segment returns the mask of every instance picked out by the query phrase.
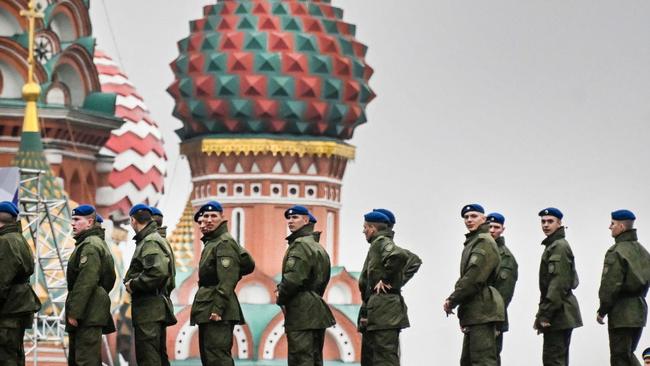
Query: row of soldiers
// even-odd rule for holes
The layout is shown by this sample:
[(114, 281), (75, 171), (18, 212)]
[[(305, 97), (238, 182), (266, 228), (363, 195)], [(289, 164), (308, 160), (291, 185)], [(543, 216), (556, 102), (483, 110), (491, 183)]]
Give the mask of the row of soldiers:
[[(288, 349), (288, 364), (292, 366), (323, 365), (323, 349), (326, 329), (335, 324), (335, 319), (323, 296), (330, 279), (331, 266), (329, 255), (319, 242), (320, 232), (314, 231), (316, 219), (304, 206), (293, 206), (284, 212), (290, 234), (287, 238), (288, 246), (282, 264), (282, 276), (276, 291), (276, 302), (284, 312)], [(217, 201), (210, 201), (199, 208), (194, 217), (199, 226), (204, 244), (198, 268), (198, 287), (191, 309), (190, 323), (199, 327), (199, 347), (202, 365), (234, 365), (231, 353), (234, 326), (245, 322), (235, 289), (242, 277), (253, 272), (255, 265), (253, 258), (229, 233), (222, 206)], [(399, 365), (399, 332), (410, 325), (401, 289), (419, 269), (422, 261), (414, 253), (393, 244), (395, 216), (386, 209), (376, 209), (364, 216), (364, 234), (370, 246), (359, 281), (363, 303), (359, 315), (359, 330), (362, 334), (362, 365)], [(114, 262), (101, 226), (102, 218), (91, 205), (81, 205), (72, 210), (72, 227), (76, 246), (69, 258), (67, 272), (68, 293), (65, 308), (66, 329), (69, 337), (68, 365), (101, 365), (102, 335), (115, 332), (109, 295), (116, 281)], [(135, 250), (123, 281), (124, 286), (131, 295), (136, 360), (138, 365), (169, 365), (166, 347), (166, 327), (177, 323), (170, 296), (175, 284), (175, 263), (173, 251), (166, 239), (160, 210), (143, 204), (132, 206), (129, 213), (131, 225), (135, 232)], [(29, 282), (34, 270), (33, 256), (22, 234), (18, 209), (12, 202), (0, 202), (0, 365), (25, 365), (23, 341), (25, 329), (31, 327), (34, 313), (39, 310), (41, 305)]]
[[(461, 259), (460, 276), (451, 295), (444, 301), (443, 310), (449, 316), (457, 306), (462, 332), (464, 336), (460, 366), (492, 366), (501, 364), (500, 354), (503, 346), (503, 333), (508, 331), (508, 320), (507, 309), (513, 296), (518, 274), (518, 266), (503, 237), (505, 217), (498, 213), (485, 214), (484, 208), (478, 204), (468, 204), (461, 209), (461, 215), (468, 230)], [(608, 250), (605, 256), (599, 292), (600, 306), (596, 312), (596, 321), (603, 325), (607, 317), (610, 349), (610, 364), (618, 366), (641, 365), (634, 354), (647, 319), (647, 305), (645, 300), (650, 284), (650, 254), (638, 241), (634, 224), (636, 217), (630, 210), (618, 210), (611, 213), (610, 231), (615, 243)], [(546, 237), (542, 242), (544, 247), (539, 270), (540, 301), (533, 325), (538, 334), (543, 334), (543, 365), (548, 366), (563, 366), (569, 364), (569, 352), (572, 330), (583, 325), (578, 302), (573, 293), (579, 283), (574, 256), (566, 237), (565, 229), (562, 223), (563, 213), (557, 208), (550, 207), (540, 211), (541, 227)], [(650, 364), (650, 348), (643, 353), (644, 359), (649, 356), (645, 364)]]

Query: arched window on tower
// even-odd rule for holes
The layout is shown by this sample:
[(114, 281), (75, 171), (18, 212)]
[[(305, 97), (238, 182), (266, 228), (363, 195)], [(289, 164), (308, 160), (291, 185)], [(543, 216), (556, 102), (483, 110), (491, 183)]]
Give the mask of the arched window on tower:
[(243, 247), (245, 246), (244, 236), (245, 232), (244, 228), (245, 226), (245, 214), (243, 208), (236, 208), (232, 210), (231, 219), (231, 233), (237, 242)]
[(333, 212), (327, 212), (326, 231), (326, 249), (331, 258), (334, 256), (334, 220), (335, 220)]

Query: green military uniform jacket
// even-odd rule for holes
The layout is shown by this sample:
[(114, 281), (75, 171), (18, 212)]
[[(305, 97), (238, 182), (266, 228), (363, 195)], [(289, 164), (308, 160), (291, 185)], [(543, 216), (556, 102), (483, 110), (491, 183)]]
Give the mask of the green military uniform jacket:
[(505, 320), (500, 327), (500, 331), (505, 332), (509, 330), (508, 316), (507, 309), (512, 299), (518, 277), (518, 264), (514, 256), (505, 244), (505, 240), (502, 236), (495, 240), (500, 258), (500, 263), (498, 275), (495, 281), (494, 286), (503, 298), (505, 310)]
[(37, 296), (30, 285), (29, 280), (34, 271), (34, 261), (32, 253), (22, 234), (21, 222), (15, 222), (0, 227), (0, 328), (15, 328), (26, 327), (30, 328), (34, 313), (40, 310), (41, 304)]
[(449, 297), (452, 307), (459, 306), (458, 315), (461, 326), (467, 326), (497, 322), (503, 322), (505, 318), (505, 309), (502, 297), (494, 286), (500, 263), (500, 259), (496, 243), (489, 233), (489, 224), (482, 224), (478, 229), (467, 234), (461, 259), (460, 268), (460, 277), (455, 285), (455, 290)]
[[(359, 280), (359, 287), (362, 299), (362, 304), (358, 318), (367, 318), (367, 325), (364, 330), (359, 323), (361, 331), (371, 331), (393, 329), (402, 329), (410, 326), (407, 311), (407, 307), (401, 295), (401, 289), (404, 283), (404, 269), (407, 259), (406, 253), (402, 249), (395, 245), (392, 239), (394, 235), (392, 231), (387, 230), (378, 232), (367, 240), (370, 245)], [(387, 293), (377, 294), (373, 289), (380, 280), (392, 287)]]
[(582, 320), (577, 300), (572, 292), (579, 284), (578, 277), (575, 267), (574, 256), (568, 242), (565, 239), (565, 229), (562, 227), (541, 242), (545, 247), (541, 260), (539, 272), (540, 304), (536, 317), (537, 322), (547, 321), (552, 325), (544, 330), (552, 331), (570, 329), (582, 326)]
[(314, 224), (307, 224), (286, 238), (289, 245), (282, 262), (282, 278), (278, 286), (277, 304), (286, 308), (284, 329), (288, 332), (292, 331), (324, 329), (336, 324), (332, 313), (322, 297), (330, 279), (331, 266), (329, 256), (323, 247), (319, 244), (320, 232), (314, 232)]
[(199, 287), (194, 299), (191, 310), (191, 325), (197, 324), (208, 323), (211, 313), (218, 314), (222, 320), (238, 324), (244, 324), (244, 317), (235, 290), (237, 284), (241, 278), (240, 271), (239, 245), (229, 233), (227, 227), (227, 222), (224, 221), (213, 231), (203, 236), (204, 247), (202, 251), (198, 269)]
[(640, 328), (646, 326), (647, 314), (647, 305), (645, 299), (648, 289), (650, 278), (650, 254), (637, 240), (636, 230), (632, 229), (622, 233), (615, 238), (615, 243), (606, 253), (599, 292), (600, 304), (598, 314), (602, 316), (608, 316), (608, 328)]
[[(115, 332), (115, 327), (111, 313), (111, 301), (109, 294), (115, 283), (116, 278), (114, 262), (107, 245), (103, 239), (104, 233), (103, 228), (95, 226), (75, 236), (75, 247), (69, 259), (66, 276), (67, 276), (68, 294), (66, 301), (66, 316), (78, 320), (79, 327), (86, 327), (95, 326), (102, 327), (105, 334)], [(75, 327), (67, 324), (67, 331), (74, 331)]]
[(166, 242), (157, 232), (157, 224), (152, 221), (135, 235), (136, 247), (131, 262), (124, 279), (124, 283), (130, 282), (132, 301), (132, 318), (134, 324), (153, 322), (163, 322), (168, 325), (176, 324), (176, 319), (174, 315), (169, 293), (174, 287), (174, 265), (173, 256)]

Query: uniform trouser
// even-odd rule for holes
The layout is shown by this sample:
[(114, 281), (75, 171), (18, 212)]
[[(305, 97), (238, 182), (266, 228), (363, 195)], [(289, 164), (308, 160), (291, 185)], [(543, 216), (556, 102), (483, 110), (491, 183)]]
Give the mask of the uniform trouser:
[(20, 366), (25, 365), (25, 358), (23, 342), (25, 329), (21, 326), (16, 328), (0, 328), (0, 365), (4, 365), (11, 366), (18, 365)]
[(496, 338), (496, 343), (497, 361), (497, 365), (500, 366), (501, 364), (501, 354), (503, 347), (503, 332), (499, 332), (499, 333)]
[(610, 362), (612, 366), (640, 366), (640, 363), (634, 354), (640, 339), (642, 332), (642, 328), (615, 328), (609, 330)]
[(367, 331), (362, 331), (361, 357), (360, 362), (361, 366), (373, 366), (372, 357), (373, 353), (373, 349), (370, 341), (370, 337), (367, 333)]
[(395, 366), (400, 365), (399, 348), (399, 339), (400, 329), (388, 329), (384, 330), (364, 331), (362, 338), (362, 357), (361, 364), (364, 366)]
[(569, 365), (569, 352), (572, 330), (572, 329), (563, 330), (549, 331), (544, 332), (543, 355), (543, 366), (565, 366)]
[(234, 324), (227, 322), (207, 322), (209, 323), (199, 324), (199, 346), (202, 365), (213, 366), (232, 366), (234, 363), (231, 354), (233, 339), (233, 334)]
[(314, 330), (307, 330), (291, 331), (287, 332), (288, 352), (288, 366), (323, 366), (323, 350), (325, 335), (325, 329), (316, 329)]
[(495, 323), (482, 324), (467, 326), (464, 329), (464, 335), (460, 365), (463, 366), (497, 366), (496, 335), (496, 330)]
[(166, 343), (166, 326), (161, 322), (147, 322), (134, 324), (135, 342), (135, 347), (136, 359), (138, 366), (170, 366), (167, 354)]
[(79, 327), (69, 333), (69, 342), (68, 365), (73, 366), (82, 366), (86, 365), (101, 366), (102, 362), (102, 355), (101, 351), (102, 339), (102, 327), (94, 327)]

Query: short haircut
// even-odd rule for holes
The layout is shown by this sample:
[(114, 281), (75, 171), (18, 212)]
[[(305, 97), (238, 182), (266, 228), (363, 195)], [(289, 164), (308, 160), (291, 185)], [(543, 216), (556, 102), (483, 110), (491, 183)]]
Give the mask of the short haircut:
[(625, 230), (629, 230), (633, 229), (634, 225), (634, 220), (622, 220), (621, 223), (625, 229)]
[(163, 223), (163, 216), (157, 215), (153, 215), (152, 217), (153, 221), (154, 221), (159, 225), (157, 226), (162, 227)]
[(372, 222), (368, 222), (368, 225), (374, 227), (379, 231), (387, 230), (389, 227), (389, 225), (385, 223)]
[(8, 224), (16, 222), (16, 217), (12, 216), (12, 215), (6, 212), (0, 212), (0, 224)]
[(145, 224), (151, 221), (152, 217), (151, 212), (150, 212), (146, 210), (140, 210), (133, 214), (132, 216), (135, 220), (137, 222), (140, 224)]

